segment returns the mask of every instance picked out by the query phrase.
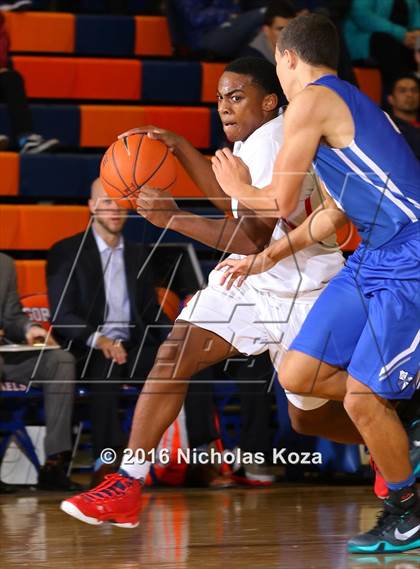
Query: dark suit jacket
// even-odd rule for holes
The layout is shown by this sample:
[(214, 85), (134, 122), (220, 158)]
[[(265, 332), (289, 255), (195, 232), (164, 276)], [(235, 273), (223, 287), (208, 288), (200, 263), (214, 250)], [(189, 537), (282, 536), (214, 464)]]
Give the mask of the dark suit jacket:
[[(81, 233), (58, 242), (51, 249), (48, 256), (47, 269), (48, 294), (51, 312), (51, 322), (55, 326), (54, 335), (63, 343), (72, 339), (75, 348), (86, 348), (86, 341), (104, 322), (106, 311), (106, 302), (103, 273), (100, 255), (93, 233), (90, 229), (87, 234)], [(160, 313), (154, 288), (152, 269), (148, 267), (137, 277), (147, 258), (148, 250), (144, 246), (125, 240), (124, 254), (126, 277), (131, 313), (130, 343), (138, 343), (142, 341), (147, 326), (156, 323), (156, 316)], [(160, 343), (164, 337), (163, 331), (158, 329), (148, 331), (147, 344)], [(162, 314), (157, 323), (169, 323)]]
[(25, 334), (29, 321), (22, 309), (17, 292), (17, 285), (16, 272), (13, 260), (0, 252), (0, 329), (3, 329), (7, 338), (16, 342), (21, 342), (25, 340)]

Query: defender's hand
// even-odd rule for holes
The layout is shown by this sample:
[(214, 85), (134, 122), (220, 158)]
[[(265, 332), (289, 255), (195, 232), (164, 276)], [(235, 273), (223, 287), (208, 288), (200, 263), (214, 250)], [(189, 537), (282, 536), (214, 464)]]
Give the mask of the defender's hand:
[(266, 271), (272, 268), (276, 264), (262, 252), (256, 255), (249, 255), (242, 259), (237, 260), (228, 258), (217, 265), (215, 270), (225, 270), (220, 282), (222, 286), (225, 284), (227, 289), (231, 289), (233, 285), (240, 287), (249, 275), (258, 274)]

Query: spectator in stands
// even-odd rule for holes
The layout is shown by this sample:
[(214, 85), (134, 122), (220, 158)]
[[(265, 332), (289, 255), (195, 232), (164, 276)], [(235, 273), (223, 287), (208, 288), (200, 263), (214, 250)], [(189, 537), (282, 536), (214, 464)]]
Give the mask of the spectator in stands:
[[(5, 25), (4, 15), (0, 11), (0, 101), (6, 103), (10, 119), (13, 138), (13, 143), (17, 145), (21, 153), (29, 153), (33, 154), (48, 151), (58, 146), (59, 142), (56, 138), (49, 139), (45, 139), (39, 134), (33, 132), (32, 119), (26, 95), (24, 81), (20, 73), (10, 67), (9, 54), (9, 47), (10, 43), (8, 34)], [(0, 149), (5, 149), (9, 144), (9, 138), (3, 134), (0, 137)]]
[(339, 35), (340, 48), (339, 53), (338, 76), (342, 79), (347, 81), (357, 86), (357, 81), (353, 71), (351, 58), (344, 38), (343, 28), (345, 19), (348, 15), (351, 5), (352, 0), (294, 0), (294, 4), (298, 15), (300, 15), (311, 12), (315, 12), (324, 14), (332, 20), (337, 28)]
[(344, 26), (345, 36), (352, 60), (365, 62), (371, 60), (380, 67), (387, 88), (398, 73), (415, 70), (414, 50), (416, 45), (416, 39), (420, 33), (420, 5), (418, 0), (383, 0), (379, 2), (371, 0), (353, 0), (350, 12)]
[[(27, 384), (33, 380), (43, 386), (46, 424), (45, 450), (46, 460), (40, 471), (38, 479), (38, 487), (43, 490), (74, 490), (78, 487), (67, 476), (67, 469), (71, 454), (71, 421), (73, 408), (75, 373), (75, 361), (71, 354), (60, 349), (43, 351), (41, 355), (33, 351), (6, 351), (0, 353), (0, 379), (6, 381)], [(31, 345), (40, 342), (55, 345), (54, 341), (40, 325), (31, 322), (23, 311), (18, 297), (15, 267), (12, 259), (0, 252), (0, 338), (3, 344), (20, 343)]]
[(11, 11), (26, 10), (31, 9), (31, 8), (33, 4), (32, 0), (17, 0), (13, 2), (0, 2), (0, 11), (6, 12), (7, 11)]
[[(127, 217), (127, 210), (121, 208), (107, 196), (98, 178), (92, 186), (89, 208), (94, 217), (91, 227), (86, 234), (82, 233), (56, 243), (50, 250), (47, 267), (48, 292), (53, 324), (56, 328), (56, 336), (63, 345), (71, 342), (71, 350), (77, 359), (81, 380), (89, 382), (91, 401), (92, 440), (95, 469), (91, 484), (96, 485), (114, 467), (104, 465), (99, 458), (102, 450), (109, 447), (118, 452), (126, 443), (118, 415), (121, 382), (142, 382), (147, 376), (153, 364), (157, 349), (169, 329), (164, 325), (169, 324), (158, 306), (150, 267), (143, 271), (148, 255), (148, 247), (124, 239), (122, 233)], [(212, 411), (202, 407), (198, 405), (186, 407), (187, 427), (191, 426), (194, 447), (218, 438), (212, 419)]]
[(252, 38), (263, 23), (266, 7), (246, 11), (242, 11), (237, 0), (167, 0), (167, 10), (172, 38), (175, 48), (186, 48), (194, 53), (211, 57), (224, 58), (232, 58), (242, 50)]
[(275, 65), (275, 50), (279, 32), (286, 26), (288, 22), (296, 16), (296, 11), (292, 3), (288, 0), (274, 0), (269, 5), (265, 14), (263, 24), (261, 29), (255, 38), (250, 42), (241, 55), (248, 56), (263, 57)]
[(420, 100), (420, 84), (418, 79), (413, 75), (402, 75), (394, 81), (390, 95), (388, 95), (388, 102), (391, 108), (391, 116), (406, 139), (408, 143), (412, 148), (418, 159), (420, 159), (420, 124), (419, 120)]
[[(102, 12), (108, 14), (118, 14), (125, 15), (129, 12), (133, 13), (150, 14), (160, 14), (163, 10), (163, 1), (153, 0), (143, 0), (142, 2), (138, 2), (139, 8), (137, 12), (135, 9), (135, 4), (126, 0), (103, 0)], [(63, 11), (73, 13), (77, 13), (84, 10), (73, 0), (50, 0), (50, 9), (54, 11)], [(92, 10), (96, 12), (97, 10)]]

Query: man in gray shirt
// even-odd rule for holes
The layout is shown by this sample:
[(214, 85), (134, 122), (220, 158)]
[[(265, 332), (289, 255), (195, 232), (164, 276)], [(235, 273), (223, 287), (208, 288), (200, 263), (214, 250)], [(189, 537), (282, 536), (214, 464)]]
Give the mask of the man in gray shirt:
[[(45, 447), (46, 461), (39, 472), (38, 487), (44, 490), (72, 490), (76, 487), (67, 476), (67, 464), (70, 458), (72, 445), (71, 438), (71, 421), (74, 397), (75, 365), (73, 355), (60, 349), (41, 351), (17, 351), (0, 353), (0, 380), (26, 384), (34, 382), (43, 386), (46, 427)], [(19, 343), (30, 345), (37, 343), (55, 343), (51, 337), (47, 338), (46, 330), (29, 319), (24, 313), (18, 296), (15, 266), (12, 259), (0, 252), (0, 343)]]

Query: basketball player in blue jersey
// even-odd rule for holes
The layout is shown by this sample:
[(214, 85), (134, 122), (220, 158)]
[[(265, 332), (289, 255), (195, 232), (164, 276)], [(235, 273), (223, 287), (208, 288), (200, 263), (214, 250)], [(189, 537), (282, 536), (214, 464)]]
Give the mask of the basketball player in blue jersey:
[[(296, 251), (319, 238), (340, 220), (343, 210), (358, 229), (363, 241), (342, 270), (328, 285), (315, 304), (280, 366), (279, 379), (287, 390), (332, 399), (343, 399), (347, 412), (364, 439), (389, 488), (389, 496), (374, 528), (350, 540), (347, 547), (350, 552), (400, 552), (420, 547), (420, 502), (409, 457), (407, 435), (392, 405), (392, 400), (412, 398), (419, 383), (420, 335), (420, 226), (418, 219), (420, 208), (420, 164), (394, 124), (373, 102), (354, 87), (337, 78), (338, 38), (333, 24), (324, 17), (314, 14), (295, 19), (280, 34), (276, 51), (277, 71), (282, 87), (290, 103), (285, 116), (285, 139), (276, 161), (272, 183), (265, 188), (257, 190), (250, 185), (248, 173), (242, 162), (227, 149), (218, 152), (213, 160), (213, 169), (220, 185), (226, 193), (260, 214), (286, 218), (296, 205), (304, 173), (313, 164), (329, 195), (329, 209), (313, 214), (290, 245)], [(255, 259), (255, 272), (267, 269), (283, 255), (284, 244), (273, 244)], [(235, 277), (235, 261), (226, 262)]]

